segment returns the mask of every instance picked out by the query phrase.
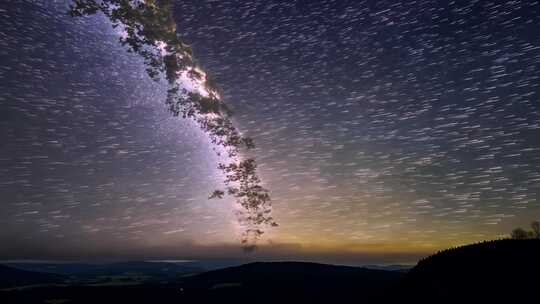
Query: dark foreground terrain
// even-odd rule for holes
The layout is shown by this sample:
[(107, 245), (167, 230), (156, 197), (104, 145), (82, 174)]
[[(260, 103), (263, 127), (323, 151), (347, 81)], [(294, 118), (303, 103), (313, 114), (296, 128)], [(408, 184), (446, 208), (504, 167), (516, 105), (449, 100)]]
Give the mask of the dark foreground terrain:
[[(170, 277), (171, 272), (181, 270), (160, 265), (158, 269), (167, 269), (165, 278), (134, 281), (128, 280), (130, 272), (116, 276), (123, 278), (99, 284), (77, 283), (72, 276), (64, 276), (44, 274), (42, 285), (36, 285), (36, 280), (31, 280), (33, 286), (19, 289), (7, 288), (9, 277), (3, 279), (4, 289), (0, 293), (0, 303), (215, 303), (451, 303), (482, 303), (505, 300), (515, 303), (525, 303), (525, 299), (536, 299), (540, 265), (540, 240), (500, 240), (461, 247), (444, 251), (422, 260), (410, 272), (400, 271), (375, 270), (364, 268), (293, 262), (267, 263), (254, 263), (207, 272), (196, 275), (180, 274), (176, 277)], [(143, 271), (157, 272), (148, 265), (135, 264), (139, 272), (133, 271), (130, 275), (140, 275)], [(25, 271), (16, 277), (20, 278), (26, 276), (38, 278), (42, 274)], [(5, 266), (2, 273), (8, 273)]]
[(207, 272), (197, 275), (180, 277), (176, 280), (166, 282), (155, 280), (137, 284), (125, 283), (116, 281), (99, 284), (67, 284), (60, 279), (43, 286), (33, 286), (29, 288), (3, 290), (1, 294), (2, 303), (218, 303), (274, 303), (278, 301), (285, 303), (328, 303), (328, 301), (345, 301), (354, 296), (360, 295), (365, 299), (378, 297), (385, 288), (398, 281), (404, 274), (399, 271), (391, 271), (375, 270), (364, 268), (295, 262), (278, 262), (274, 263), (252, 263), (240, 266)]
[(538, 289), (540, 280), (540, 239), (515, 240), (507, 239), (480, 243), (446, 250), (420, 261), (407, 275), (394, 294), (423, 303), (500, 303), (501, 301), (509, 303), (537, 303), (540, 298)]

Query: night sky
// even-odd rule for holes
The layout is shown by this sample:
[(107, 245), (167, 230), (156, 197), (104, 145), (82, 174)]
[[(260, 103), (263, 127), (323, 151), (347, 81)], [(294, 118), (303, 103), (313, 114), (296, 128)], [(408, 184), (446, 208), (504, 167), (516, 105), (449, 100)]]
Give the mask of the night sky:
[[(280, 226), (266, 231), (255, 256), (279, 258), (357, 256), (356, 261), (406, 262), (437, 249), (504, 236), (513, 228), (540, 219), (540, 1), (377, 1), (177, 0), (174, 8), (178, 30), (193, 47), (196, 57), (233, 111), (236, 127), (254, 139), (257, 147), (251, 155), (257, 159), (264, 184), (271, 191), (274, 217)], [(118, 43), (119, 32), (101, 15), (76, 20), (67, 15), (67, 0), (9, 0), (0, 2), (0, 243), (0, 258), (182, 258), (243, 256), (239, 240), (243, 228), (234, 214), (237, 208), (232, 199), (208, 200), (208, 194), (222, 183), (223, 175), (216, 167), (219, 160), (208, 138), (193, 122), (169, 115), (165, 106), (166, 84), (153, 82), (146, 74), (143, 61)]]

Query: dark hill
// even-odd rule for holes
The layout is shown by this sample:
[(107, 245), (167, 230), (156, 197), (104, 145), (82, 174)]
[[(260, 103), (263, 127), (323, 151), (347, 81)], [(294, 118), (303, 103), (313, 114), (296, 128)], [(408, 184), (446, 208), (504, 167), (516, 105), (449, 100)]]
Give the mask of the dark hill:
[(417, 302), (448, 303), (452, 302), (475, 301), (481, 303), (492, 301), (498, 302), (502, 300), (515, 301), (519, 299), (536, 298), (538, 283), (540, 279), (540, 240), (514, 240), (508, 239), (480, 243), (451, 249), (440, 252), (421, 261), (409, 272), (400, 288), (399, 294), (406, 294), (409, 299)]
[(360, 299), (365, 300), (378, 298), (381, 292), (403, 277), (403, 273), (397, 272), (368, 269), (364, 268), (297, 262), (280, 262), (264, 263), (258, 262), (205, 273), (185, 279), (181, 286), (187, 294), (206, 294), (210, 300), (234, 300), (238, 303), (250, 302), (249, 299), (256, 299), (255, 303), (327, 303), (331, 301), (347, 301), (351, 299)]
[(61, 283), (65, 278), (59, 275), (47, 273), (42, 273), (22, 270), (2, 265), (0, 265), (0, 289), (10, 287), (27, 285), (46, 284)]

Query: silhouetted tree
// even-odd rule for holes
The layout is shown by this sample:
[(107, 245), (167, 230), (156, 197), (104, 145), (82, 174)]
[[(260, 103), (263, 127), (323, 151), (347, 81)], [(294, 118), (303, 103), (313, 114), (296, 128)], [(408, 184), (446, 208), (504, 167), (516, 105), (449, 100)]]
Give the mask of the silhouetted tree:
[(533, 237), (536, 238), (540, 238), (540, 221), (533, 221), (531, 224), (532, 231), (533, 233)]
[[(156, 81), (160, 79), (159, 75), (163, 75), (169, 84), (167, 98), (165, 102), (173, 115), (193, 119), (207, 133), (214, 144), (224, 147), (230, 161), (218, 167), (226, 173), (225, 190), (215, 190), (209, 198), (220, 198), (227, 194), (232, 195), (243, 208), (241, 219), (247, 227), (243, 239), (244, 244), (257, 240), (263, 232), (262, 225), (276, 225), (272, 217), (269, 192), (262, 186), (256, 170), (257, 166), (253, 159), (243, 159), (239, 154), (242, 149), (252, 149), (254, 145), (252, 140), (241, 135), (230, 120), (230, 111), (220, 98), (216, 88), (211, 85), (205, 74), (196, 63), (191, 47), (181, 39), (176, 30), (176, 25), (172, 11), (172, 0), (73, 0), (70, 10), (71, 16), (77, 17), (91, 15), (101, 12), (107, 17), (115, 28), (120, 27), (123, 33), (119, 39), (122, 44), (128, 47), (128, 51), (133, 52), (141, 56), (146, 63), (148, 75)], [(187, 78), (191, 82), (193, 89), (187, 90), (184, 82)]]
[(528, 231), (522, 228), (517, 228), (513, 230), (511, 234), (511, 238), (516, 239), (528, 239), (539, 238), (540, 240), (540, 221), (534, 221), (530, 224), (532, 231)]
[(514, 239), (526, 239), (530, 237), (530, 233), (522, 228), (517, 228), (512, 231), (511, 236)]

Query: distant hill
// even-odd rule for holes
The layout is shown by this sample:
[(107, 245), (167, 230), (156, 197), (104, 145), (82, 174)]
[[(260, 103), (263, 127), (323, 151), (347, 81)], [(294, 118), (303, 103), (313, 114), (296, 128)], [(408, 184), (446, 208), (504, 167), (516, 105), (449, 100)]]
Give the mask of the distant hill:
[(366, 265), (362, 266), (362, 267), (370, 269), (381, 270), (392, 271), (407, 272), (411, 270), (414, 266), (415, 265), (405, 265), (396, 264), (392, 265)]
[(205, 294), (210, 302), (225, 299), (242, 303), (249, 303), (251, 298), (256, 303), (325, 303), (332, 301), (346, 301), (352, 299), (360, 299), (364, 300), (377, 298), (383, 291), (404, 276), (401, 272), (376, 270), (364, 268), (299, 262), (278, 262), (264, 263), (259, 262), (208, 272), (184, 279), (180, 286), (186, 294)]
[(8, 265), (12, 267), (24, 270), (58, 274), (77, 278), (81, 279), (90, 278), (101, 276), (117, 276), (129, 274), (138, 274), (165, 279), (175, 279), (183, 275), (203, 272), (202, 268), (174, 263), (159, 262), (131, 261), (129, 262), (109, 263), (95, 264), (73, 263), (13, 263)]
[(47, 273), (42, 273), (22, 270), (2, 265), (0, 265), (0, 289), (13, 287), (16, 286), (28, 285), (47, 284), (60, 283), (64, 281), (65, 277), (59, 275)]
[(540, 239), (520, 240), (507, 239), (480, 243), (446, 250), (420, 261), (407, 275), (400, 286), (398, 294), (406, 294), (410, 301), (440, 303), (456, 303), (466, 301), (475, 301), (479, 303), (485, 303), (489, 301), (499, 301), (503, 300), (514, 301), (518, 299), (538, 298), (538, 288), (540, 280)]

